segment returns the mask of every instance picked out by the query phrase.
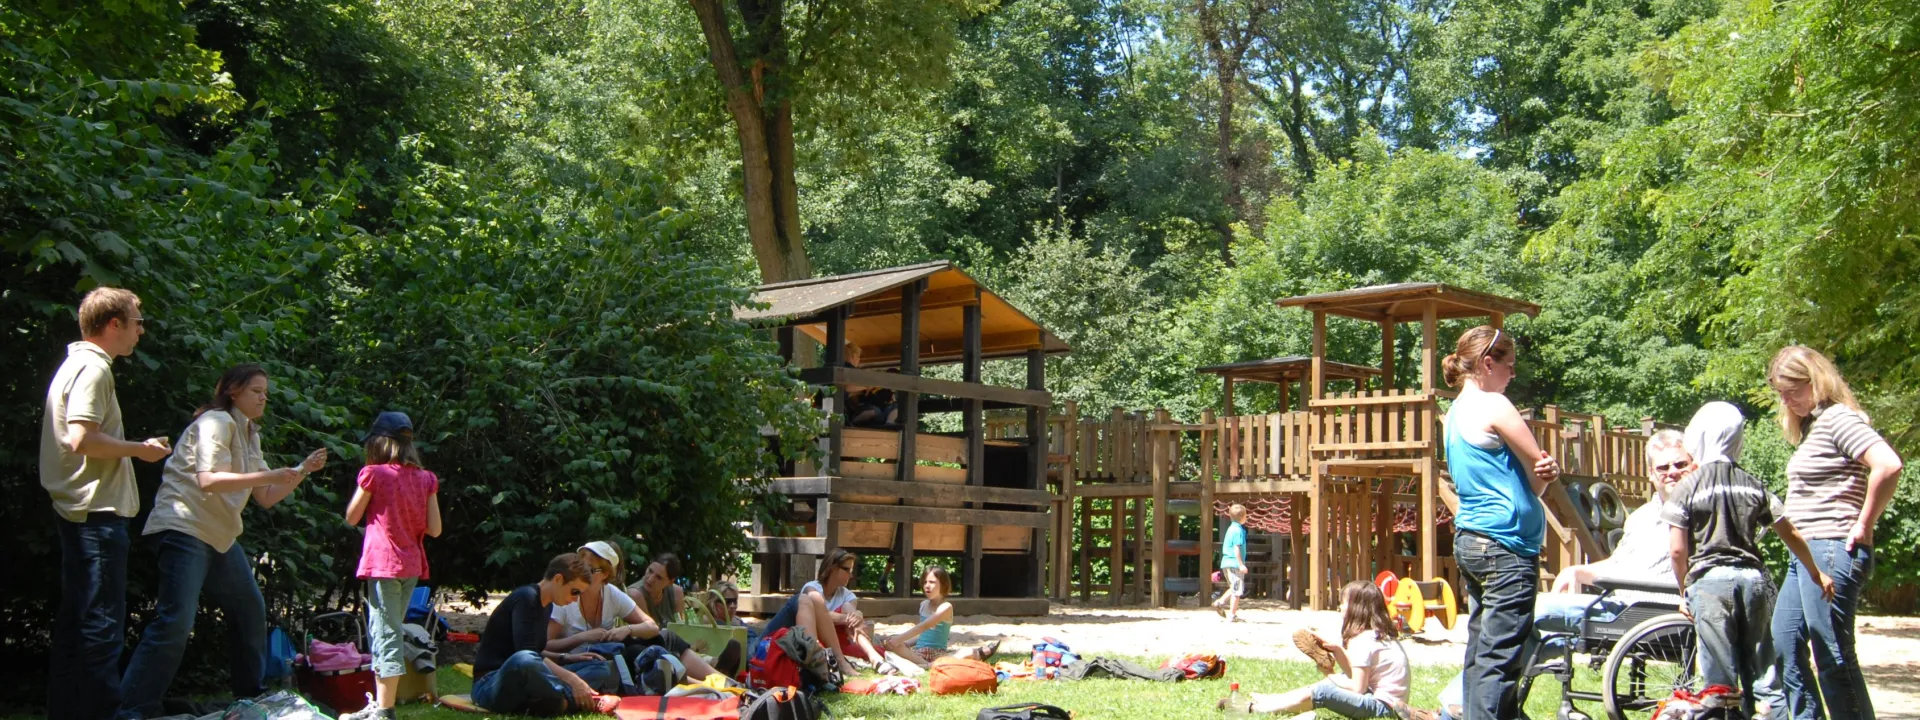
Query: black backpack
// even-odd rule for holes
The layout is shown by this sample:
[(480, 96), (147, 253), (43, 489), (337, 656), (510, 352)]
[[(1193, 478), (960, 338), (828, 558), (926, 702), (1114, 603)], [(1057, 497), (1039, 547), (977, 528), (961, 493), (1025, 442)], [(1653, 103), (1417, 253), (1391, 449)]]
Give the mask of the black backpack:
[(977, 716), (977, 720), (1070, 720), (1070, 714), (1065, 710), (1055, 706), (1033, 703), (981, 709)]
[(740, 713), (741, 720), (820, 720), (826, 713), (825, 705), (816, 698), (796, 688), (779, 686), (752, 696)]

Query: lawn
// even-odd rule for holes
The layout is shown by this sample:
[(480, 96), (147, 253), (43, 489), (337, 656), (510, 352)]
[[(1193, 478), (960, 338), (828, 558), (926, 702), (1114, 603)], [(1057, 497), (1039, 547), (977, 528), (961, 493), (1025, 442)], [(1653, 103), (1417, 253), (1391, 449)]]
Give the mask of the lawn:
[[(1309, 662), (1229, 658), (1226, 679), (1165, 684), (1137, 681), (1104, 679), (1080, 681), (1014, 681), (1003, 684), (997, 695), (936, 696), (929, 694), (910, 696), (860, 696), (833, 694), (826, 699), (836, 720), (899, 718), (973, 720), (981, 708), (1025, 702), (1045, 703), (1065, 708), (1082, 720), (1105, 718), (1201, 718), (1219, 714), (1212, 704), (1227, 693), (1229, 682), (1239, 682), (1243, 690), (1277, 692), (1315, 682), (1321, 677)], [(1440, 667), (1414, 667), (1411, 702), (1417, 707), (1436, 708), (1438, 694), (1457, 669)], [(1557, 708), (1558, 682), (1544, 677), (1529, 698), (1526, 709), (1533, 718), (1553, 718)], [(397, 715), (404, 720), (464, 720), (478, 716), (422, 705), (403, 705)], [(450, 671), (440, 674), (441, 693), (466, 693), (471, 680)], [(1142, 665), (1157, 666), (1161, 659), (1127, 658)], [(1582, 709), (1604, 718), (1604, 710), (1596, 704)], [(1002, 654), (997, 660), (1017, 659), (1014, 655)], [(1323, 718), (1339, 717), (1329, 712), (1321, 712)], [(594, 716), (578, 716), (573, 720), (591, 720)]]

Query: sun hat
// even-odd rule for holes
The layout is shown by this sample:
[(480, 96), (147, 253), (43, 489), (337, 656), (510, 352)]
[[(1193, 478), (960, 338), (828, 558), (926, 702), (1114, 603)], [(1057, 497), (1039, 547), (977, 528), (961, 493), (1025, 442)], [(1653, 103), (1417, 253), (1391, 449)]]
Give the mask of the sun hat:
[(596, 540), (583, 545), (578, 549), (583, 552), (590, 552), (617, 568), (621, 563), (620, 555), (617, 549), (608, 542)]

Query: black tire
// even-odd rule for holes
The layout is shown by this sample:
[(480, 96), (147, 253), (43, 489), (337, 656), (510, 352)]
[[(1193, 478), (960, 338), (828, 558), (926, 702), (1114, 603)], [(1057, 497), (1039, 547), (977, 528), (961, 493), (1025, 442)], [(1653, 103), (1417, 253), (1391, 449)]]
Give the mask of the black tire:
[(1604, 705), (1611, 720), (1644, 720), (1658, 702), (1671, 696), (1677, 688), (1692, 689), (1697, 680), (1696, 641), (1691, 622), (1680, 613), (1670, 613), (1648, 619), (1627, 632), (1609, 653), (1602, 671)]
[(1627, 513), (1624, 503), (1617, 489), (1608, 482), (1593, 482), (1587, 490), (1591, 496), (1595, 524), (1603, 528), (1623, 528)]
[(1575, 512), (1575, 519), (1588, 525), (1592, 529), (1593, 517), (1591, 500), (1586, 490), (1585, 484), (1577, 481), (1564, 482), (1568, 499)]

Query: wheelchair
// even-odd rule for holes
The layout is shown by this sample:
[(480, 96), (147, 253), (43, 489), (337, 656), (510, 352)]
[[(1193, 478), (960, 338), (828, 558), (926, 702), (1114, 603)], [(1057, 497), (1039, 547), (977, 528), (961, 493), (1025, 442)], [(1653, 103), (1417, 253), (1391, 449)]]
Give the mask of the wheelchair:
[[(1671, 585), (1655, 585), (1603, 579), (1593, 584), (1601, 593), (1583, 612), (1577, 632), (1544, 632), (1528, 660), (1518, 691), (1523, 706), (1537, 677), (1549, 674), (1560, 681), (1562, 692), (1557, 720), (1591, 720), (1591, 716), (1576, 707), (1576, 702), (1601, 704), (1609, 720), (1642, 720), (1649, 717), (1657, 704), (1682, 688), (1693, 689), (1698, 685), (1697, 644), (1691, 621), (1678, 612), (1681, 600)], [(1637, 598), (1630, 602), (1613, 598), (1619, 590), (1666, 595), (1671, 601)], [(1598, 607), (1624, 602), (1624, 607), (1610, 621), (1595, 618)], [(1576, 689), (1576, 674), (1590, 685), (1592, 674), (1600, 678), (1598, 690)]]

